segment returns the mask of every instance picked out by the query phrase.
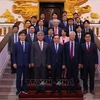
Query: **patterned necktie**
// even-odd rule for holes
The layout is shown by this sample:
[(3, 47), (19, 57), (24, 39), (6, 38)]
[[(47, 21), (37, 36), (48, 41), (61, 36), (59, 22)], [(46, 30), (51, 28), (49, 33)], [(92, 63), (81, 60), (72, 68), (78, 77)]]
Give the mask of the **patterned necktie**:
[(55, 28), (54, 33), (56, 36), (57, 34), (57, 28)]
[(73, 31), (72, 26), (70, 26), (70, 31)]
[(39, 45), (41, 50), (42, 52), (42, 43), (41, 41)]

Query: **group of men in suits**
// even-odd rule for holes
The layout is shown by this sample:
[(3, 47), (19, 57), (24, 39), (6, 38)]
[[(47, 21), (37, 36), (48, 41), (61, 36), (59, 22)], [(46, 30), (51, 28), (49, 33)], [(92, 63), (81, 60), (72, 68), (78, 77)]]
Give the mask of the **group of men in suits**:
[[(89, 26), (90, 22), (86, 19), (82, 24), (79, 17), (77, 15), (74, 20), (73, 18), (66, 19), (68, 18), (64, 15), (63, 14), (62, 19), (61, 21), (57, 19), (57, 15), (55, 12), (53, 15), (53, 19), (51, 19), (48, 25), (45, 17), (46, 16), (42, 13), (39, 20), (37, 22), (37, 18), (35, 16), (31, 17), (32, 22), (32, 24), (30, 20), (26, 20), (25, 23), (26, 29), (25, 29), (18, 33), (18, 31), (19, 27), (15, 25), (13, 27), (14, 34), (13, 34), (9, 37), (8, 46), (8, 51), (11, 56), (11, 67), (12, 73), (16, 72), (17, 76), (16, 81), (16, 86), (17, 90), (16, 94), (19, 95), (21, 91), (25, 93), (27, 93), (27, 79), (34, 79), (34, 81), (36, 85), (36, 93), (43, 92), (41, 93), (45, 94), (45, 82), (48, 75), (47, 73), (49, 69), (50, 71), (51, 69), (52, 84), (52, 88), (51, 93), (54, 94), (56, 90), (56, 85), (57, 83), (58, 87), (57, 89), (59, 94), (61, 94), (62, 86), (62, 69), (67, 69), (66, 72), (67, 82), (66, 80), (67, 88), (67, 93), (70, 94), (72, 89), (74, 93), (77, 93), (78, 77), (78, 69), (82, 69), (81, 72), (81, 77), (83, 80), (84, 93), (85, 95), (88, 91), (88, 81), (87, 83), (88, 78), (88, 74), (89, 72), (90, 82), (90, 91), (93, 95), (94, 93), (94, 78), (95, 70), (98, 66), (98, 57), (96, 44), (94, 42), (94, 35), (93, 30), (91, 30)], [(65, 43), (64, 45), (60, 44), (60, 38), (62, 29), (68, 30), (66, 35), (69, 37), (69, 42)], [(23, 83), (21, 87), (21, 77), (23, 73)], [(71, 82), (74, 84), (72, 87)]]

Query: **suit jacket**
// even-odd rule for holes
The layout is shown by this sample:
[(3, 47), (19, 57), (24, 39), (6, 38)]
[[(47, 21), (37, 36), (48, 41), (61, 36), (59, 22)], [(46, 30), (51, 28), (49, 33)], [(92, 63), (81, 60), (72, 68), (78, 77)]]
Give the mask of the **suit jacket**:
[(26, 39), (26, 41), (30, 43), (31, 44), (36, 41), (37, 41), (37, 37), (34, 33), (34, 40), (32, 42), (30, 34), (27, 34)]
[(13, 56), (13, 64), (17, 64), (17, 66), (28, 66), (30, 62), (30, 44), (26, 42), (25, 43), (25, 52), (23, 52), (23, 48), (22, 47), (21, 42), (18, 42), (14, 44), (14, 48), (12, 56)]
[(52, 38), (51, 42), (48, 35), (45, 35), (44, 40), (46, 42), (49, 44), (52, 44), (53, 42), (53, 35)]
[(13, 34), (9, 36), (8, 45), (8, 51), (12, 53), (13, 52), (14, 40), (14, 34)]
[(43, 21), (44, 22), (44, 26), (48, 28), (48, 22), (45, 18)]
[(57, 54), (56, 52), (54, 43), (50, 45), (49, 49), (49, 53), (48, 56), (49, 54), (48, 59), (48, 65), (51, 65), (53, 68), (57, 62), (58, 64), (57, 68), (58, 67), (62, 67), (60, 66), (64, 65), (64, 51), (63, 53), (64, 49), (63, 51), (63, 45), (59, 44), (59, 48)]
[[(62, 34), (61, 35), (62, 28), (58, 27), (58, 35), (61, 36)], [(53, 29), (54, 29), (54, 28), (53, 27)]]
[(43, 50), (41, 51), (38, 41), (37, 41), (33, 43), (31, 49), (31, 63), (34, 63), (35, 68), (36, 67), (40, 67), (42, 64), (42, 67), (46, 67), (48, 54), (48, 43), (44, 42), (43, 43)]
[(63, 29), (67, 29), (67, 27), (68, 23), (67, 22), (66, 27), (63, 22), (64, 21), (61, 21), (59, 26)]
[[(75, 66), (79, 66), (77, 65), (81, 63), (81, 56), (80, 51), (80, 47), (79, 43), (75, 42), (74, 56), (75, 64)], [(65, 62), (67, 67), (69, 67), (70, 61), (71, 60), (70, 55), (70, 41), (64, 44), (64, 48)]]
[[(43, 26), (43, 31), (46, 36), (47, 33), (47, 28)], [(36, 33), (39, 32), (39, 27), (40, 26), (36, 27)]]
[[(68, 37), (70, 32), (69, 31), (69, 26), (68, 24), (66, 29), (67, 31), (67, 35)], [(76, 29), (76, 25), (74, 23), (73, 25), (73, 31), (77, 30)]]
[[(94, 33), (92, 29), (89, 29), (89, 32), (91, 36), (91, 42), (94, 42)], [(85, 36), (86, 31), (85, 33), (85, 27), (82, 31)]]
[(88, 66), (86, 67), (91, 66), (95, 67), (93, 66), (96, 64), (98, 64), (98, 57), (97, 48), (95, 43), (90, 43), (90, 51), (88, 51), (86, 47), (86, 43), (82, 43), (84, 44), (81, 44), (81, 48), (82, 62), (83, 66)]
[(84, 43), (85, 42), (84, 38), (84, 34), (82, 32), (81, 35), (80, 43), (78, 37), (78, 33), (76, 31), (76, 35), (75, 40), (77, 42), (80, 44)]

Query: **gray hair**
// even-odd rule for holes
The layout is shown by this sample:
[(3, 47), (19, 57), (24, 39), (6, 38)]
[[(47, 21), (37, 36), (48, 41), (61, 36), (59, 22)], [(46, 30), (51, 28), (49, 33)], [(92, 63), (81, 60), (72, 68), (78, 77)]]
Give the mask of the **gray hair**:
[(75, 35), (76, 35), (75, 31), (71, 31), (70, 30), (69, 35), (73, 33)]
[(39, 34), (43, 34), (44, 36), (44, 32), (43, 31), (39, 31), (38, 30), (37, 35)]

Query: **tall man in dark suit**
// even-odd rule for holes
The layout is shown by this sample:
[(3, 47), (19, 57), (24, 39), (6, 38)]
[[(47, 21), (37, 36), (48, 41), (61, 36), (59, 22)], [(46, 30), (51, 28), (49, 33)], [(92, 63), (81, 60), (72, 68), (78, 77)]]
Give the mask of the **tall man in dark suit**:
[(36, 27), (36, 32), (41, 31), (44, 33), (45, 36), (47, 33), (47, 29), (44, 25), (44, 23), (42, 19), (41, 18), (38, 22), (38, 27)]
[(89, 73), (90, 83), (89, 81), (90, 85), (90, 93), (95, 94), (94, 89), (94, 82), (95, 70), (98, 66), (98, 57), (97, 48), (95, 43), (91, 42), (91, 35), (88, 33), (86, 33), (85, 36), (85, 43), (81, 45), (82, 58), (83, 70), (83, 81), (84, 93), (85, 95), (88, 91), (88, 75)]
[(47, 57), (48, 55), (48, 43), (47, 43), (43, 41), (44, 37), (44, 33), (41, 31), (40, 30), (37, 34), (38, 41), (37, 41), (32, 44), (31, 51), (31, 64), (33, 68), (34, 66), (34, 77), (36, 84), (36, 93), (39, 93), (41, 91), (44, 95), (45, 91), (45, 86), (46, 72)]
[[(37, 35), (35, 33), (35, 28), (32, 24), (31, 26), (30, 24), (29, 29), (30, 34), (27, 34), (26, 39), (26, 41), (32, 45), (33, 42), (37, 41)], [(28, 71), (28, 77), (29, 79), (33, 79), (34, 75), (33, 74), (33, 69), (34, 71), (33, 67), (30, 67)]]
[[(26, 36), (25, 31), (24, 33), (23, 31), (19, 33), (19, 37), (20, 41), (14, 44), (13, 57), (13, 67), (16, 68), (16, 75), (17, 73), (16, 77), (17, 75), (16, 80), (16, 86), (17, 90), (16, 95), (19, 95), (21, 91), (26, 94), (28, 93), (27, 90), (27, 75), (28, 65), (30, 68), (30, 44), (25, 41)], [(21, 82), (21, 79), (23, 73), (23, 83), (22, 83)], [(22, 86), (22, 87), (21, 89), (21, 83), (22, 84)], [(23, 90), (21, 90), (22, 88)]]
[(78, 79), (78, 68), (82, 67), (81, 66), (80, 50), (80, 46), (79, 43), (75, 42), (75, 37), (76, 33), (73, 31), (71, 31), (69, 35), (70, 41), (68, 42), (64, 45), (64, 49), (65, 61), (67, 69), (67, 81), (68, 79), (67, 84), (67, 91), (69, 95), (71, 92), (72, 86), (72, 82), (74, 84), (73, 88), (73, 92), (76, 93), (77, 93), (77, 89)]
[(50, 45), (49, 51), (48, 62), (48, 69), (51, 69), (52, 77), (52, 89), (51, 93), (54, 94), (56, 89), (55, 86), (56, 88), (56, 81), (57, 81), (56, 78), (57, 76), (58, 80), (58, 81), (57, 85), (58, 83), (58, 93), (61, 94), (61, 80), (62, 72), (62, 68), (65, 68), (64, 61), (64, 53), (63, 55), (64, 51), (63, 53), (64, 49), (63, 51), (63, 45), (59, 44), (60, 39), (59, 35), (55, 35), (53, 39), (54, 43)]
[(27, 34), (25, 35), (29, 34), (29, 26), (31, 25), (31, 21), (30, 20), (26, 20), (25, 23), (25, 29), (21, 30), (23, 31)]
[(11, 72), (12, 74), (16, 72), (16, 70), (13, 66), (13, 61), (12, 57), (13, 47), (14, 43), (18, 42), (19, 41), (18, 34), (19, 27), (15, 25), (13, 27), (13, 34), (9, 36), (8, 45), (8, 54), (10, 55), (11, 59)]
[(45, 35), (44, 40), (46, 42), (49, 44), (52, 44), (53, 42), (53, 35), (54, 37), (53, 32), (54, 34), (53, 28), (48, 28), (48, 33), (49, 34)]
[(92, 29), (90, 27), (90, 22), (87, 20), (86, 19), (83, 23), (84, 27), (84, 29), (82, 30), (85, 36), (85, 33), (89, 32), (91, 36), (91, 42), (94, 42), (94, 33)]

